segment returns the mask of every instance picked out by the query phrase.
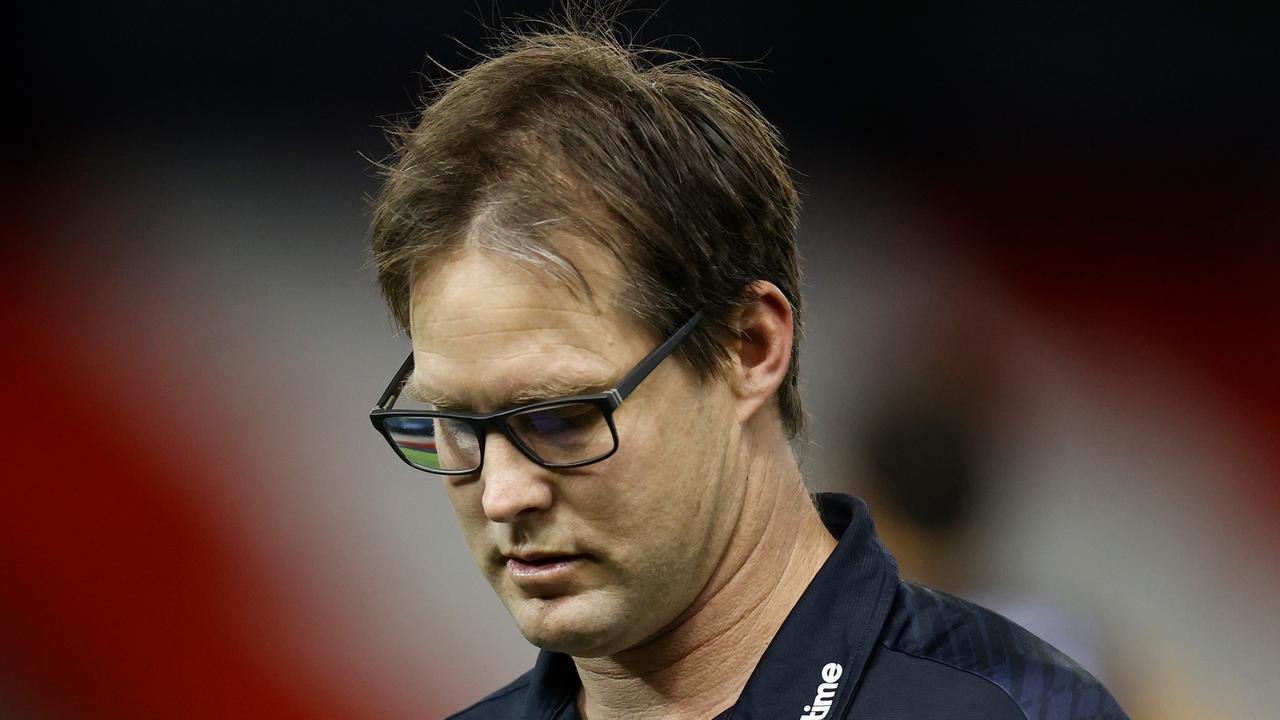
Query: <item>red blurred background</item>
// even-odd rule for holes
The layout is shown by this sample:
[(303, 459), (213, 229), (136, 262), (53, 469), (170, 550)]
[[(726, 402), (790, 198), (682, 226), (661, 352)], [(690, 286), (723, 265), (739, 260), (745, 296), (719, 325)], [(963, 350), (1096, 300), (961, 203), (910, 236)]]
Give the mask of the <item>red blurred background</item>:
[[(640, 40), (761, 65), (713, 70), (756, 100), (786, 136), (806, 203), (800, 238), (807, 269), (802, 376), (812, 427), (799, 449), (811, 486), (864, 495), (906, 575), (976, 598), (1048, 637), (1104, 679), (1133, 717), (1265, 717), (1277, 700), (1280, 467), (1280, 126), (1274, 10), (1248, 6), (993, 5), (975, 8), (857, 4), (825, 10), (716, 2), (622, 16)], [(6, 458), (0, 490), (0, 715), (7, 718), (434, 717), (453, 711), (524, 670), (533, 657), (467, 556), (440, 488), (393, 458), (364, 416), (408, 345), (390, 329), (365, 260), (365, 197), (378, 187), (369, 161), (387, 152), (379, 127), (387, 116), (411, 111), (432, 57), (458, 69), (485, 40), (475, 5), (387, 3), (373, 7), (321, 2), (305, 9), (225, 4), (64, 8), (17, 24), (35, 31), (19, 54), (4, 195)], [(544, 12), (544, 4), (511, 2), (500, 13)]]

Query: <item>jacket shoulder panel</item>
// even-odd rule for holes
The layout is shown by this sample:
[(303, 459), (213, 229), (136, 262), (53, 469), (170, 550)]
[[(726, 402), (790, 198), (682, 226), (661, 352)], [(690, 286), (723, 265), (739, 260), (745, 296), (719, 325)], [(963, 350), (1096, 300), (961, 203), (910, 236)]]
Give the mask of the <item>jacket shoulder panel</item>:
[(893, 649), (881, 644), (874, 651), (865, 674), (860, 681), (851, 710), (853, 718), (870, 717), (902, 720), (1025, 720), (1024, 712), (1004, 690), (987, 679), (940, 662)]
[(1075, 662), (1040, 638), (1000, 615), (951, 595), (903, 581), (899, 585), (881, 641), (884, 647), (923, 659), (931, 660), (985, 679), (1002, 689), (1027, 718), (1046, 720), (1127, 720), (1127, 716), (1102, 684)]

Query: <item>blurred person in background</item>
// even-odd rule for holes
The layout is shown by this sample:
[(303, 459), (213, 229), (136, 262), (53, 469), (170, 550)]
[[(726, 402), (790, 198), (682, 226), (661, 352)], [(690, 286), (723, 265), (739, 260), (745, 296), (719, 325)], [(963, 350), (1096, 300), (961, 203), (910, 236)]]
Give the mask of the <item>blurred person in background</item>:
[[(991, 446), (999, 440), (990, 426), (1000, 394), (988, 356), (955, 343), (948, 350), (917, 342), (908, 354), (915, 360), (889, 369), (879, 385), (879, 396), (865, 408), (868, 418), (857, 424), (848, 486), (869, 504), (879, 535), (897, 561), (901, 576), (930, 587), (970, 598), (1031, 630), (1066, 653), (1098, 678), (1110, 681), (1116, 670), (1106, 662), (1117, 649), (1108, 646), (1103, 617), (1089, 611), (1079, 598), (1049, 597), (1028, 591), (990, 562), (988, 544), (1002, 541), (990, 531), (992, 503), (1000, 487), (991, 476)], [(970, 338), (981, 335), (969, 327)]]
[(396, 322), (412, 337), (413, 349), (370, 416), (401, 460), (440, 478), (475, 560), (527, 640), (542, 649), (533, 669), (454, 717), (461, 718), (708, 718), (713, 717), (1124, 718), (1114, 699), (1088, 672), (1036, 636), (977, 605), (899, 578), (896, 563), (877, 539), (865, 503), (846, 494), (809, 494), (789, 443), (803, 431), (797, 384), (801, 297), (795, 233), (799, 207), (778, 134), (751, 103), (684, 59), (670, 63), (621, 45), (593, 20), (517, 35), (487, 59), (441, 87), (415, 126), (405, 129), (375, 207), (371, 239), (381, 287)]

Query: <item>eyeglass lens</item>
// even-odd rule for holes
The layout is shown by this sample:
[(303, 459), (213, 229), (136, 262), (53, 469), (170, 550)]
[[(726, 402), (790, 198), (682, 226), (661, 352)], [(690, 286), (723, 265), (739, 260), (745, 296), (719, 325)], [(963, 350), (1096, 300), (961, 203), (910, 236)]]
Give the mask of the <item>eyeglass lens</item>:
[(555, 464), (566, 464), (598, 459), (614, 450), (613, 435), (600, 408), (591, 403), (578, 403), (531, 410), (513, 415), (508, 420), (509, 426), (524, 445), (544, 462)]
[(474, 429), (467, 422), (446, 418), (401, 416), (387, 418), (386, 427), (397, 449), (413, 465), (429, 470), (466, 471), (479, 467), (481, 456), (479, 442)]

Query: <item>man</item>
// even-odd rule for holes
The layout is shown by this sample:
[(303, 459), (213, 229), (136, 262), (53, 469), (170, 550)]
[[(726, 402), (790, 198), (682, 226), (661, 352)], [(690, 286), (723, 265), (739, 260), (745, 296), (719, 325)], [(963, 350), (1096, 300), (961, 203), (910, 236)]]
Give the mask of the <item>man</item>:
[(533, 670), (456, 716), (465, 718), (1124, 718), (1110, 694), (1080, 667), (1019, 627), (966, 602), (900, 580), (860, 500), (833, 494), (810, 497), (788, 443), (802, 426), (796, 352), (801, 300), (795, 240), (798, 206), (777, 133), (748, 101), (684, 63), (654, 65), (600, 33), (570, 29), (518, 37), (506, 50), (453, 79), (405, 133), (374, 209), (372, 244), (381, 286), (397, 322), (411, 334), (413, 351), (372, 412), (374, 424), (408, 465), (440, 476), (474, 558), (526, 638), (543, 650)]

